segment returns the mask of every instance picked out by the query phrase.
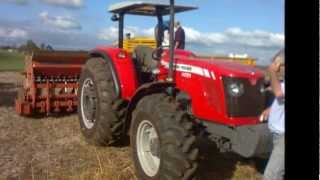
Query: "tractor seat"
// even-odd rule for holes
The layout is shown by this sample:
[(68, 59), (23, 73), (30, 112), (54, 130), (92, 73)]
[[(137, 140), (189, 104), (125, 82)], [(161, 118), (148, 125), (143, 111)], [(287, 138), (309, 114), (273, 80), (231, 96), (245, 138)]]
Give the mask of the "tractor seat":
[(154, 59), (153, 60), (152, 54), (154, 50), (154, 49), (148, 46), (145, 46), (141, 45), (135, 47), (132, 54), (132, 58), (135, 64), (138, 75), (139, 78), (141, 83), (144, 83), (149, 81), (152, 79), (150, 79), (152, 75), (152, 70), (156, 69), (157, 67), (158, 61)]
[(157, 66), (158, 62), (154, 59), (153, 60), (152, 54), (154, 50), (154, 49), (148, 46), (136, 46), (133, 52), (133, 58), (135, 62), (135, 63), (139, 68), (141, 71), (146, 72), (152, 72), (153, 69), (157, 68)]

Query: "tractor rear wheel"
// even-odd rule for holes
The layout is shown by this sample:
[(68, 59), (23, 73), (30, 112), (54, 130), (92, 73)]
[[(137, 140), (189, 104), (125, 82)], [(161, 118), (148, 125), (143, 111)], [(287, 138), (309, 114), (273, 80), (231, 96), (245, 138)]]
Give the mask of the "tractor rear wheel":
[(176, 101), (164, 94), (154, 94), (144, 97), (139, 103), (133, 113), (131, 127), (131, 143), (133, 159), (136, 171), (140, 179), (147, 180), (155, 180), (164, 179), (168, 180), (183, 179), (196, 179), (196, 171), (198, 166), (197, 159), (199, 151), (195, 144), (196, 139), (192, 132), (193, 128), (193, 124), (188, 114), (180, 109)]
[(119, 141), (123, 136), (122, 129), (126, 103), (117, 97), (116, 92), (116, 80), (113, 78), (111, 66), (102, 58), (92, 58), (87, 61), (82, 70), (80, 78), (80, 85), (78, 95), (78, 113), (81, 131), (88, 143), (96, 145), (111, 145)]

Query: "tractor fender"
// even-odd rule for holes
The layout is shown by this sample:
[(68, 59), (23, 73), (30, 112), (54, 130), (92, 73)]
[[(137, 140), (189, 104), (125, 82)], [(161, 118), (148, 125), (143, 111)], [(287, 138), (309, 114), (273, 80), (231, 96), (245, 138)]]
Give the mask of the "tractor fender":
[(97, 51), (90, 51), (89, 53), (90, 57), (100, 57), (102, 58), (107, 62), (112, 74), (113, 80), (114, 80), (115, 90), (117, 97), (121, 97), (120, 84), (118, 76), (116, 72), (115, 73), (115, 69), (112, 61), (109, 55), (105, 53)]
[(129, 133), (129, 130), (131, 122), (131, 115), (136, 106), (141, 99), (147, 95), (153, 94), (156, 93), (162, 93), (160, 92), (167, 93), (168, 87), (175, 87), (175, 83), (171, 82), (152, 82), (143, 85), (138, 88), (128, 105), (125, 117), (125, 121), (124, 130), (125, 133)]
[(129, 100), (131, 99), (135, 92), (138, 87), (138, 83), (136, 70), (133, 62), (129, 54), (121, 49), (117, 48), (109, 47), (99, 47), (89, 52), (90, 56), (93, 57), (100, 57), (107, 61), (108, 64), (112, 72), (112, 75), (114, 79), (115, 87), (117, 96), (122, 99), (130, 101)]

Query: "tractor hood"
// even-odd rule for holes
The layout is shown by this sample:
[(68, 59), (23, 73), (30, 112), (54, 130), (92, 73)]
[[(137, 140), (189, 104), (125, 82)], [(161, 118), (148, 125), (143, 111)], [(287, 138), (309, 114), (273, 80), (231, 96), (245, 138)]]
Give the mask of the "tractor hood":
[[(220, 75), (232, 77), (256, 78), (260, 78), (264, 76), (264, 73), (260, 70), (259, 69), (249, 65), (245, 65), (235, 62), (230, 62), (230, 60), (224, 59), (226, 60), (220, 59), (218, 60), (198, 57), (191, 52), (190, 51), (180, 50), (175, 50), (175, 64), (182, 65), (191, 66), (189, 67), (197, 69), (201, 68), (203, 70), (207, 70), (217, 75)], [(164, 60), (167, 64), (169, 61), (169, 56), (168, 58), (169, 51), (165, 51), (163, 57)]]
[(254, 76), (261, 77), (264, 75), (262, 71), (254, 67), (249, 65), (245, 65), (235, 62), (227, 62), (231, 60), (221, 60), (209, 59), (211, 60), (205, 59), (196, 59), (194, 60), (202, 62), (208, 69), (215, 71), (213, 72), (218, 72), (222, 75), (233, 77), (234, 76), (239, 76), (252, 77)]

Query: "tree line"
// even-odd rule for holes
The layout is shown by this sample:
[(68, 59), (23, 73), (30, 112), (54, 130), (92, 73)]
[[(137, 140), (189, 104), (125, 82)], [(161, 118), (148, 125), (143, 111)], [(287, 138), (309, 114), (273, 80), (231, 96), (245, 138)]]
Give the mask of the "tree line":
[(41, 43), (39, 47), (33, 40), (27, 40), (25, 43), (17, 47), (18, 46), (0, 46), (0, 49), (8, 50), (11, 49), (16, 50), (23, 53), (31, 53), (35, 51), (45, 50), (50, 51), (54, 51), (53, 47), (49, 44), (47, 44)]

